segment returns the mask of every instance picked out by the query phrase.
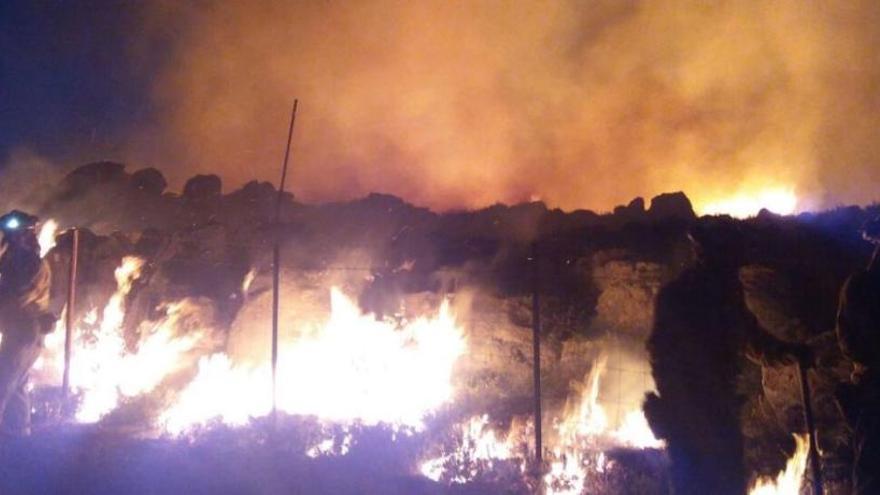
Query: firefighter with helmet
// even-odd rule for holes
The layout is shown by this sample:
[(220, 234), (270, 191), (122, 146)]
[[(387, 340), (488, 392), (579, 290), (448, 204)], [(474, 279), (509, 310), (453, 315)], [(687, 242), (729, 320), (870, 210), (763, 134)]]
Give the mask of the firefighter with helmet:
[(743, 401), (736, 387), (746, 357), (763, 365), (775, 366), (799, 363), (809, 367), (813, 360), (812, 350), (805, 345), (779, 340), (765, 330), (745, 304), (743, 288), (739, 278), (739, 269), (746, 262), (746, 238), (737, 223), (728, 217), (702, 219), (688, 234), (696, 255), (696, 263), (660, 290), (656, 300), (654, 325), (647, 345), (657, 392), (648, 394), (644, 406), (645, 415), (654, 433), (666, 441), (671, 463), (671, 484), (675, 495), (745, 495), (747, 478), (744, 463), (744, 442), (739, 415)]
[(0, 243), (0, 316), (0, 332), (2, 336), (0, 343), (0, 433), (7, 435), (27, 435), (30, 430), (30, 406), (26, 385), (29, 371), (43, 348), (43, 337), (53, 329), (55, 319), (48, 310), (51, 276), (48, 263), (41, 259), (39, 244), (35, 230), (38, 222), (37, 217), (16, 210), (0, 217), (0, 232), (2, 236)]

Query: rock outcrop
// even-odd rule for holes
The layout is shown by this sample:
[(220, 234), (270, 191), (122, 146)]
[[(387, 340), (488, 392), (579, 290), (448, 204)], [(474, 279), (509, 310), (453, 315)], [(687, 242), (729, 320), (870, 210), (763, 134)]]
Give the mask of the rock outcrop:
[(687, 221), (695, 219), (696, 215), (690, 201), (684, 193), (680, 192), (673, 193), (665, 193), (652, 198), (650, 207), (647, 212), (650, 217), (655, 220), (664, 220), (673, 219)]

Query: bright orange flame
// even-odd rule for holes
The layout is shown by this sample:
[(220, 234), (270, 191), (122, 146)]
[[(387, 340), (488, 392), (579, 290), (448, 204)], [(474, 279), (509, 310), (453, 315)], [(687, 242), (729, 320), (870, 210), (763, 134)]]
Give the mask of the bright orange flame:
[[(436, 315), (405, 322), (377, 321), (373, 315), (363, 314), (355, 303), (336, 288), (331, 289), (331, 315), (324, 324), (310, 328), (297, 339), (280, 343), (278, 407), (284, 412), (312, 416), (339, 423), (358, 422), (369, 425), (383, 423), (420, 429), (424, 416), (453, 397), (451, 377), (456, 360), (467, 350), (464, 334), (455, 321), (446, 301)], [(165, 305), (166, 316), (155, 322), (144, 322), (140, 329), (140, 338), (134, 351), (126, 348), (123, 327), (125, 300), (145, 261), (127, 256), (115, 272), (117, 289), (101, 313), (94, 309), (76, 326), (70, 385), (82, 397), (75, 417), (82, 422), (96, 422), (118, 406), (121, 398), (151, 393), (167, 376), (195, 363), (200, 344), (211, 343), (211, 328), (186, 329), (182, 321), (198, 307), (188, 299)], [(158, 422), (173, 434), (215, 419), (230, 425), (244, 424), (252, 417), (268, 414), (271, 406), (271, 376), (268, 362), (248, 366), (233, 362), (224, 352), (200, 357), (196, 378), (179, 394), (177, 401), (161, 414)], [(58, 384), (63, 368), (63, 330), (49, 335), (44, 353), (35, 365), (35, 383)]]
[(793, 455), (787, 462), (785, 469), (779, 473), (775, 479), (767, 477), (763, 477), (758, 479), (750, 490), (748, 495), (799, 495), (806, 469), (809, 452), (809, 443), (807, 435), (798, 434), (794, 435), (796, 445), (796, 449)]
[(473, 461), (486, 461), (490, 468), (493, 461), (510, 459), (515, 456), (515, 443), (513, 439), (514, 435), (509, 434), (504, 438), (499, 438), (494, 429), (489, 426), (489, 416), (485, 414), (481, 416), (474, 416), (460, 426), (461, 438), (460, 448), (435, 458), (422, 462), (420, 466), (420, 472), (426, 477), (435, 481), (440, 481), (445, 473), (446, 466), (450, 464), (462, 466), (470, 465), (469, 471), (455, 475), (450, 481), (456, 483), (464, 483), (476, 477), (478, 473)]
[[(118, 406), (121, 398), (137, 396), (152, 391), (165, 377), (181, 368), (184, 355), (191, 350), (203, 336), (198, 332), (180, 337), (176, 335), (180, 320), (191, 308), (186, 300), (167, 305), (165, 317), (146, 328), (136, 351), (130, 352), (126, 349), (122, 326), (124, 315), (124, 302), (145, 261), (136, 257), (125, 257), (114, 273), (118, 288), (102, 311), (102, 318), (98, 321), (96, 310), (90, 311), (74, 331), (74, 346), (70, 374), (71, 388), (82, 396), (75, 416), (78, 421), (90, 423), (98, 421)], [(37, 372), (36, 381), (58, 383), (63, 367), (63, 331), (55, 331), (46, 339), (46, 349), (35, 367)], [(63, 327), (63, 317), (58, 325)]]
[(633, 410), (627, 412), (622, 423), (613, 430), (605, 410), (599, 399), (601, 379), (607, 368), (607, 357), (604, 353), (594, 363), (584, 380), (584, 387), (579, 400), (572, 405), (567, 405), (564, 418), (557, 424), (558, 444), (553, 450), (553, 459), (550, 466), (550, 472), (544, 476), (545, 492), (554, 495), (574, 495), (582, 492), (584, 484), (592, 472), (603, 473), (608, 462), (601, 450), (605, 445), (613, 445), (640, 448), (662, 448), (662, 443), (654, 437), (641, 410)]
[(40, 258), (45, 257), (48, 252), (56, 245), (56, 235), (59, 225), (53, 218), (43, 222), (38, 235), (38, 241), (40, 248)]
[[(607, 357), (603, 355), (597, 359), (585, 378), (579, 395), (567, 406), (563, 420), (556, 423), (556, 436), (552, 440), (549, 472), (543, 477), (544, 493), (555, 495), (581, 494), (588, 479), (595, 473), (603, 473), (610, 463), (602, 451), (607, 447), (618, 446), (634, 448), (661, 448), (664, 444), (654, 437), (641, 410), (630, 410), (615, 430), (599, 399), (600, 380), (607, 368)], [(473, 461), (485, 461), (491, 469), (491, 461), (514, 460), (524, 470), (527, 453), (520, 449), (528, 440), (524, 432), (534, 425), (527, 421), (525, 429), (512, 427), (503, 438), (489, 426), (489, 416), (474, 416), (459, 426), (461, 437), (458, 449), (421, 462), (420, 470), (425, 476), (436, 481), (448, 476), (453, 483), (464, 483), (475, 478), (478, 473)], [(446, 472), (452, 466), (465, 469), (461, 472)]]
[(753, 191), (746, 191), (724, 198), (709, 202), (700, 209), (702, 214), (714, 215), (727, 214), (739, 218), (745, 218), (756, 216), (761, 209), (766, 209), (774, 213), (785, 215), (793, 214), (797, 211), (798, 199), (793, 190), (784, 188), (769, 188)]
[[(324, 325), (314, 328), (297, 340), (282, 343), (279, 352), (278, 383), (278, 408), (289, 414), (309, 415), (339, 423), (358, 422), (368, 425), (381, 423), (420, 428), (424, 416), (452, 398), (451, 374), (456, 361), (466, 350), (465, 339), (445, 302), (436, 316), (419, 318), (398, 328), (393, 322), (377, 321), (373, 315), (363, 314), (354, 302), (334, 287), (331, 291), (331, 316)], [(250, 366), (236, 364), (223, 353), (201, 359), (197, 377), (182, 393), (178, 402), (162, 414), (160, 421), (169, 432), (176, 433), (213, 420), (235, 425), (243, 424), (250, 418), (267, 414), (271, 407), (271, 373), (268, 363)]]

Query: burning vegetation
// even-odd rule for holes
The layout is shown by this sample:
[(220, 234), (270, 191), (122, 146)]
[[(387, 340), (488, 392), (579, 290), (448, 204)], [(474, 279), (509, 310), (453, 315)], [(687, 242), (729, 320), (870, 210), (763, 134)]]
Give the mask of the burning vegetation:
[[(82, 434), (98, 445), (127, 445), (145, 462), (163, 464), (201, 449), (214, 449), (231, 459), (243, 455), (306, 466), (313, 472), (279, 482), (277, 493), (296, 488), (322, 492), (323, 470), (344, 467), (353, 477), (337, 491), (487, 493), (668, 493), (666, 447), (650, 429), (641, 403), (654, 384), (644, 347), (653, 319), (653, 302), (659, 288), (692, 262), (684, 233), (699, 220), (682, 193), (655, 197), (647, 210), (640, 199), (607, 215), (549, 210), (539, 203), (439, 215), (387, 196), (374, 195), (355, 202), (311, 206), (284, 198), (280, 233), (272, 225), (274, 188), (257, 182), (225, 195), (217, 177), (195, 177), (180, 195), (165, 193), (161, 174), (127, 173), (121, 165), (99, 162), (73, 171), (42, 203), (41, 253), (54, 269), (52, 308), (61, 316), (31, 374), (37, 444), (22, 439), (16, 448), (39, 452), (38, 444), (56, 445), (55, 461), (80, 450)], [(825, 365), (814, 374), (827, 486), (843, 483), (847, 440), (830, 401), (830, 387), (846, 373), (847, 362), (827, 333), (833, 326), (836, 292), (844, 276), (868, 254), (853, 239), (855, 228), (870, 211), (847, 209), (784, 218), (767, 213), (739, 222), (750, 243), (748, 264), (740, 272), (748, 305), (765, 327), (783, 339), (814, 342)], [(738, 386), (748, 394), (743, 416), (752, 495), (796, 493), (806, 484), (806, 440), (789, 432), (804, 430), (791, 371), (750, 366)], [(272, 419), (270, 245), (279, 234), (283, 251), (276, 421)], [(73, 239), (69, 226), (80, 227), (68, 399), (62, 400), (67, 275)], [(542, 464), (536, 463), (532, 335), (536, 308), (540, 311)], [(62, 478), (33, 479), (22, 475), (9, 485), (32, 491), (57, 487)], [(133, 476), (152, 487), (121, 460), (109, 463), (109, 480)], [(231, 468), (219, 478), (248, 486), (263, 482)], [(189, 468), (195, 473), (225, 465), (220, 457)], [(106, 458), (86, 455), (83, 468)], [(153, 442), (166, 454), (142, 450)]]

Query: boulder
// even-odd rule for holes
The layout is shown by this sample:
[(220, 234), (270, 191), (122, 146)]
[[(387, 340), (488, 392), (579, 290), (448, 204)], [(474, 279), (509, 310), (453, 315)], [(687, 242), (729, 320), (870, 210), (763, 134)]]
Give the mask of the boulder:
[(648, 214), (652, 219), (659, 220), (667, 220), (672, 219), (689, 221), (696, 218), (691, 202), (683, 192), (660, 194), (652, 199)]
[(167, 182), (162, 173), (158, 170), (154, 168), (145, 168), (135, 172), (131, 177), (130, 185), (135, 189), (149, 194), (158, 196), (163, 193), (167, 186)]
[(69, 197), (73, 197), (83, 193), (97, 185), (118, 182), (124, 182), (127, 178), (124, 164), (108, 161), (90, 163), (79, 167), (70, 172), (63, 180), (61, 187), (64, 196)]
[(205, 201), (219, 198), (222, 191), (222, 182), (219, 176), (211, 174), (209, 175), (197, 175), (189, 179), (185, 184), (183, 192), (183, 196), (186, 200), (193, 201)]
[(646, 211), (645, 208), (645, 202), (643, 198), (637, 197), (631, 201), (628, 205), (616, 207), (613, 212), (614, 216), (623, 221), (630, 221), (639, 220), (645, 218)]
[(274, 186), (269, 182), (250, 181), (246, 184), (238, 191), (231, 194), (231, 196), (237, 196), (248, 202), (261, 203), (275, 200), (277, 197), (277, 192)]

